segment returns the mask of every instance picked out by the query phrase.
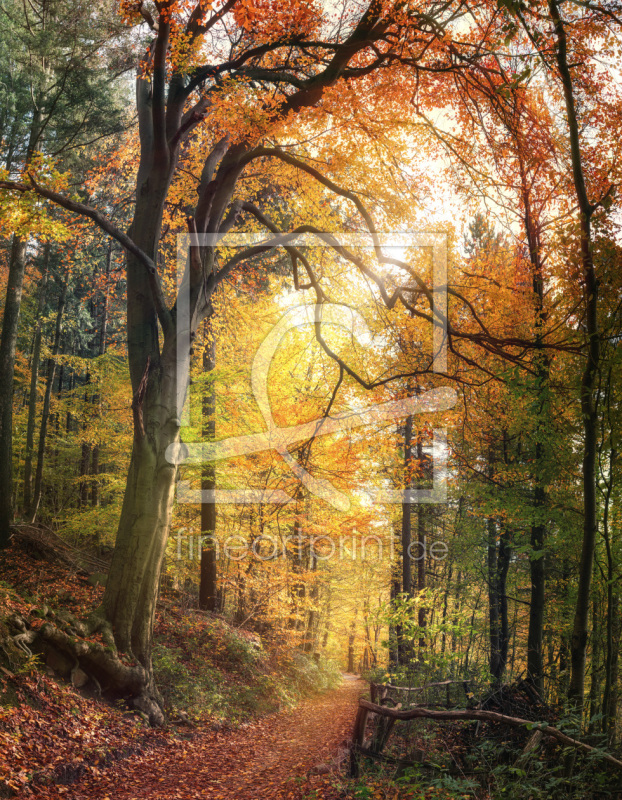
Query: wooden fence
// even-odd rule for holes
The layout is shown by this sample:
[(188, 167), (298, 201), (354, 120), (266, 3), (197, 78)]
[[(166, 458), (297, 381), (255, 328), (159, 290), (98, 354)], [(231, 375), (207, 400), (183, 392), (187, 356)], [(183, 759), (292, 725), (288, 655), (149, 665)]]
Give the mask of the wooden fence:
[[(517, 728), (523, 727), (526, 731), (531, 731), (520, 758), (535, 749), (544, 736), (549, 736), (566, 746), (572, 747), (580, 752), (596, 754), (618, 769), (622, 770), (622, 762), (610, 754), (571, 737), (546, 722), (538, 722), (482, 709), (477, 707), (465, 708), (455, 708), (453, 692), (458, 688), (471, 704), (474, 696), (470, 691), (468, 682), (458, 681), (445, 681), (420, 687), (400, 687), (389, 684), (370, 684), (371, 702), (361, 697), (355, 722), (350, 757), (350, 777), (359, 777), (361, 757), (379, 760), (399, 766), (413, 766), (424, 762), (425, 753), (419, 752), (416, 759), (408, 761), (387, 756), (382, 754), (397, 720), (408, 721), (419, 719), (462, 722), (469, 721), (502, 723)], [(413, 701), (429, 698), (431, 692), (442, 693), (444, 702), (424, 704)]]

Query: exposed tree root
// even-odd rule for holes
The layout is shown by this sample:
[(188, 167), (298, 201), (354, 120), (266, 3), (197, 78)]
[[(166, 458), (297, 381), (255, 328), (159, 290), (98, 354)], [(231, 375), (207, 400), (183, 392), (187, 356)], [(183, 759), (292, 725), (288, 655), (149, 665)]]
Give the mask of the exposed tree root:
[[(30, 657), (34, 651), (43, 652), (48, 659), (56, 657), (59, 670), (64, 677), (71, 677), (75, 681), (78, 668), (89, 679), (97, 694), (113, 699), (123, 698), (154, 726), (162, 726), (165, 721), (160, 697), (155, 686), (151, 672), (139, 663), (126, 663), (119, 655), (115, 647), (111, 628), (100, 613), (94, 612), (85, 624), (68, 614), (59, 615), (52, 621), (46, 620), (39, 629), (31, 629), (22, 617), (15, 615), (8, 621), (14, 631), (13, 642)], [(88, 640), (96, 633), (100, 634), (103, 642)], [(63, 658), (67, 668), (62, 669)]]

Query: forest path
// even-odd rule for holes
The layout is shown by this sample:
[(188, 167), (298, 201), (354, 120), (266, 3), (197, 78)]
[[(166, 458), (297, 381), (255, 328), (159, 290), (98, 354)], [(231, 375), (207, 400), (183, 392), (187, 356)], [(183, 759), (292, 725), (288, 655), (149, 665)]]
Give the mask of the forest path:
[(334, 691), (302, 701), (297, 706), (244, 725), (232, 732), (198, 731), (191, 740), (171, 743), (170, 747), (131, 757), (69, 787), (56, 787), (44, 797), (74, 800), (200, 800), (296, 800), (305, 796), (302, 787), (310, 770), (335, 759), (351, 736), (359, 697), (367, 686), (354, 676), (344, 676), (344, 683)]

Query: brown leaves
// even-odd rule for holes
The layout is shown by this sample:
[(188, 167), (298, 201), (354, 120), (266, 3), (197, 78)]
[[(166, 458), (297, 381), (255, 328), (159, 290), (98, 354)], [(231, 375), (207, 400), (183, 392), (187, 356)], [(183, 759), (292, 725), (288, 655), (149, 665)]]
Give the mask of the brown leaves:
[[(181, 741), (162, 733), (154, 734), (167, 748), (148, 746), (125, 760), (106, 767), (85, 763), (79, 782), (69, 786), (31, 787), (31, 796), (75, 800), (116, 798), (114, 800), (207, 800), (256, 800), (263, 797), (272, 800), (297, 800), (315, 786), (319, 797), (332, 797), (327, 776), (306, 776), (314, 766), (333, 757), (350, 733), (357, 698), (362, 684), (347, 684), (336, 692), (304, 702), (297, 707), (240, 727), (233, 732), (224, 733), (205, 727), (194, 734), (190, 741)], [(101, 737), (105, 729), (99, 724), (87, 716), (68, 728), (68, 737), (76, 733), (84, 746), (88, 746), (89, 736)], [(38, 714), (31, 711), (28, 732), (28, 738), (36, 741), (41, 732), (32, 721)], [(13, 783), (28, 771), (33, 765), (20, 760), (20, 771), (13, 773)], [(107, 717), (107, 724), (115, 725), (114, 720)]]

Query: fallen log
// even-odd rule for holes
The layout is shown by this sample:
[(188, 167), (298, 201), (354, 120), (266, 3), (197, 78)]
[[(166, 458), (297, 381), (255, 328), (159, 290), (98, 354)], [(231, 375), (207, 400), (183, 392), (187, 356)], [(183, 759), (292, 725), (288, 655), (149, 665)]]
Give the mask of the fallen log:
[(527, 727), (527, 729), (536, 729), (566, 745), (587, 753), (595, 753), (622, 771), (622, 761), (607, 753), (569, 736), (545, 722), (539, 723), (490, 711), (480, 710), (435, 710), (418, 707), (402, 711), (379, 706), (362, 698), (358, 701), (360, 708), (373, 713), (398, 720), (406, 721), (421, 718), (425, 718), (440, 721), (457, 721), (470, 720), (502, 723), (515, 727)]

